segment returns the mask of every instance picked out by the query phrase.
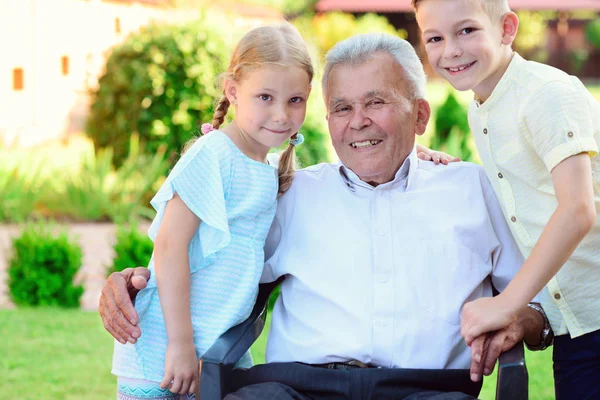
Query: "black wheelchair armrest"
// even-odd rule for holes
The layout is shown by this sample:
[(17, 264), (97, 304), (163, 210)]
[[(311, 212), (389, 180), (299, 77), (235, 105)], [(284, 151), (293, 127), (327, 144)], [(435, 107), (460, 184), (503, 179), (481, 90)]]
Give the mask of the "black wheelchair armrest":
[(512, 348), (506, 352), (500, 355), (498, 365), (496, 395), (496, 400), (528, 400), (528, 374), (525, 363), (523, 342), (519, 342)]
[(200, 399), (205, 400), (221, 400), (227, 392), (226, 376), (260, 335), (264, 327), (267, 313), (266, 306), (271, 293), (283, 280), (283, 276), (279, 280), (269, 283), (259, 285), (259, 292), (251, 314), (245, 321), (231, 328), (218, 338), (202, 357), (202, 368), (200, 380)]

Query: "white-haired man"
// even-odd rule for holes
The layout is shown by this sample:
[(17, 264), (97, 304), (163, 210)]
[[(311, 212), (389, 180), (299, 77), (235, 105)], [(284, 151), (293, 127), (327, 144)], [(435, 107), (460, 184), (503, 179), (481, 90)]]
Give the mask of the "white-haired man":
[[(492, 293), (492, 284), (501, 291), (523, 263), (483, 169), (463, 162), (442, 167), (416, 158), (415, 135), (424, 134), (431, 112), (424, 93), (425, 77), (419, 58), (407, 42), (388, 35), (357, 35), (336, 45), (327, 56), (323, 84), (331, 140), (341, 162), (334, 164), (320, 164), (297, 172), (290, 190), (280, 199), (277, 214), (267, 241), (264, 282), (286, 275), (273, 313), (266, 354), (267, 364), (236, 372), (237, 391), (226, 399), (325, 399), (416, 398), (471, 399), (480, 391), (479, 375), (490, 372), (497, 355), (524, 337), (530, 345), (540, 345), (545, 320), (539, 311), (526, 307), (508, 329), (488, 338), (492, 344), (487, 352), (483, 351), (483, 337), (469, 350), (461, 337), (459, 319), (463, 303)], [(110, 332), (122, 331), (130, 337), (134, 329), (123, 316), (132, 314), (127, 299), (125, 281), (131, 281), (132, 271), (110, 278), (99, 309)], [(123, 306), (115, 308), (115, 296)]]

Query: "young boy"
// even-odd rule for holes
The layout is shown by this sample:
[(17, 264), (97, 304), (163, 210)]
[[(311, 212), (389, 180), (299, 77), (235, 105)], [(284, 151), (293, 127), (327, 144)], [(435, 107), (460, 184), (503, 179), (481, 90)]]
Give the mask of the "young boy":
[(469, 122), (481, 160), (502, 206), (504, 214), (526, 260), (520, 271), (503, 293), (496, 297), (478, 300), (464, 305), (461, 330), (468, 345), (479, 335), (508, 326), (519, 308), (525, 306), (547, 284), (540, 297), (555, 334), (553, 358), (557, 399), (600, 399), (600, 224), (596, 213), (600, 208), (600, 157), (592, 158), (597, 154), (600, 141), (600, 106), (578, 79), (552, 67), (525, 60), (512, 50), (511, 45), (517, 33), (518, 18), (509, 8), (506, 0), (412, 0), (430, 63), (437, 72), (459, 90), (473, 90), (475, 97), (469, 109)]

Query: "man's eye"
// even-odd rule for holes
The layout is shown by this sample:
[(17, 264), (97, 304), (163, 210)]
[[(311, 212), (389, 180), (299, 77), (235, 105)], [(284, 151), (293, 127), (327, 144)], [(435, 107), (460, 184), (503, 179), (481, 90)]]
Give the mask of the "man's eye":
[(346, 106), (342, 106), (334, 109), (334, 113), (344, 113), (350, 111), (350, 107)]
[(267, 94), (263, 94), (259, 95), (259, 98), (264, 101), (268, 101), (272, 99), (272, 96)]
[(367, 107), (370, 108), (381, 108), (385, 103), (381, 100), (372, 100), (367, 103)]

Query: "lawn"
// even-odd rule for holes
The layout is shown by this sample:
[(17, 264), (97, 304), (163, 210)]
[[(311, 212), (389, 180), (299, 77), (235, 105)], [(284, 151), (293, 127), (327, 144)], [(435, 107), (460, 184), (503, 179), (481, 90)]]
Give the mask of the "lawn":
[[(104, 331), (99, 316), (94, 312), (43, 308), (37, 309), (0, 310), (0, 337), (4, 338), (0, 343), (0, 375), (2, 379), (2, 398), (18, 398), (24, 400), (73, 400), (77, 399), (94, 400), (103, 400), (114, 399), (115, 380), (110, 371), (113, 343), (109, 334)], [(528, 353), (527, 358), (530, 380), (530, 400), (553, 399), (553, 384), (551, 372), (551, 352)], [(264, 361), (265, 334), (263, 335), (251, 349), (256, 363)], [(494, 398), (495, 378), (486, 379), (480, 398), (486, 400)]]

